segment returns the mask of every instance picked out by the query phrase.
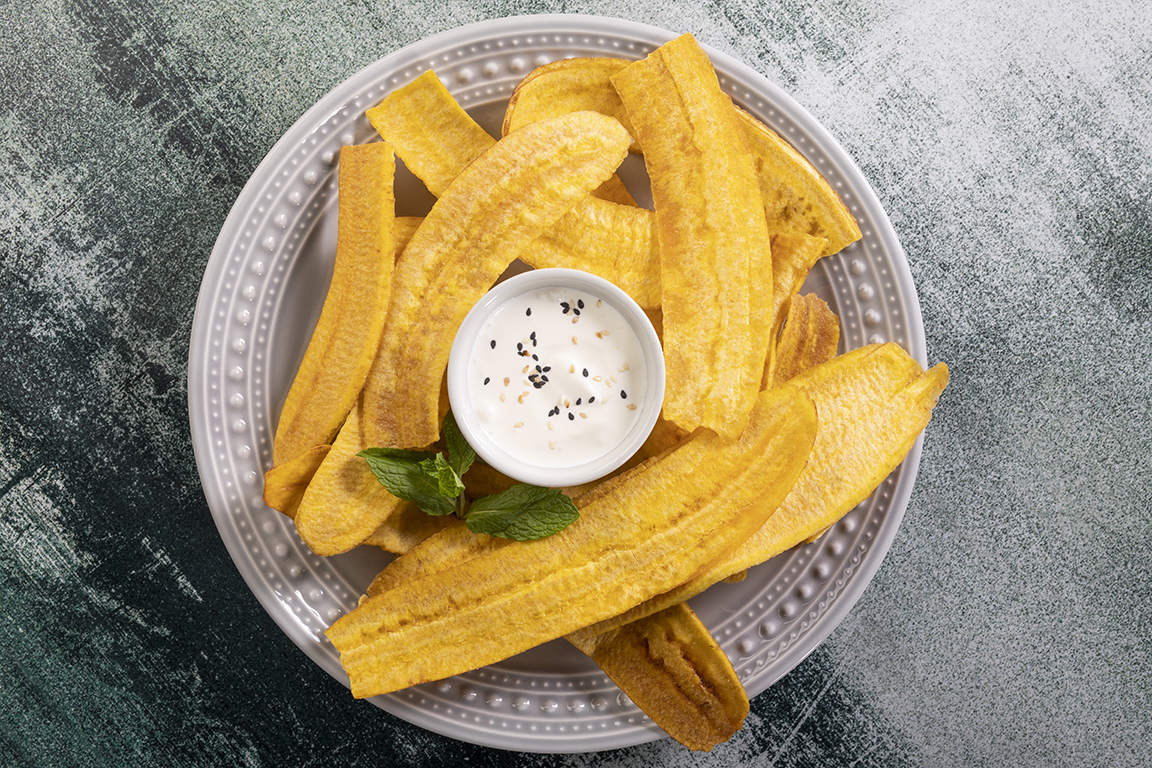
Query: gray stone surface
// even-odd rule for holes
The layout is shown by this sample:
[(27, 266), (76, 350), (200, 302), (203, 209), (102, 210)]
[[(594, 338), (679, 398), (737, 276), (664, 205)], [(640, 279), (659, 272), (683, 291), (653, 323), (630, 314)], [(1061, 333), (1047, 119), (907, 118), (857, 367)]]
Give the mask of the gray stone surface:
[[(1149, 766), (1152, 600), (1145, 580), (1152, 569), (1149, 340), (1152, 336), (1152, 11), (1138, 2), (834, 2), (520, 2), (166, 2), (6, 0), (0, 10), (0, 293), (0, 765), (105, 765), (862, 766)], [(232, 567), (201, 495), (188, 435), (186, 400), (187, 341), (201, 273), (224, 218), (248, 176), (280, 135), (326, 91), (376, 58), (430, 34), (476, 20), (541, 11), (619, 16), (685, 32), (741, 59), (790, 92), (837, 137), (871, 180), (906, 249), (920, 293), (931, 361), (948, 361), (953, 378), (928, 431), (920, 473), (903, 527), (878, 575), (849, 617), (806, 662), (755, 702), (744, 731), (710, 755), (692, 755), (668, 741), (592, 756), (534, 756), (477, 748), (418, 730), (351, 697), (278, 632)]]

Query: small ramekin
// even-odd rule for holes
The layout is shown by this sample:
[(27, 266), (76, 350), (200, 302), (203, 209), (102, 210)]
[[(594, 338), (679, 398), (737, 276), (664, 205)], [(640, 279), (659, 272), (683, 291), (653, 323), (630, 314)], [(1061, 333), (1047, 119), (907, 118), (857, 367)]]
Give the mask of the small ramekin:
[[(660, 341), (650, 321), (638, 304), (617, 286), (595, 275), (572, 269), (539, 269), (516, 275), (493, 287), (469, 312), (456, 335), (450, 353), (447, 375), (448, 393), (453, 413), (463, 435), (483, 461), (508, 476), (522, 482), (545, 487), (566, 487), (588, 482), (607, 475), (633, 456), (650, 434), (662, 407), (665, 385), (665, 365)], [(468, 391), (467, 364), (487, 320), (505, 303), (526, 293), (552, 287), (583, 291), (601, 298), (618, 311), (636, 335), (644, 358), (646, 390), (639, 414), (628, 432), (608, 452), (579, 464), (561, 467), (544, 467), (531, 464), (512, 455), (488, 435), (477, 415)]]

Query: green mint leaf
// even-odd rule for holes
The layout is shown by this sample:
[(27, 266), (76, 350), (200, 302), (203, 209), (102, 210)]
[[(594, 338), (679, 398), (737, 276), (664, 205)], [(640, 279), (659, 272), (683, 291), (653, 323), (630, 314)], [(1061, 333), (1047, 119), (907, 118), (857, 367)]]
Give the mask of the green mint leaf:
[(448, 459), (451, 466), (459, 477), (463, 477), (476, 458), (476, 454), (461, 432), (452, 413), (448, 412), (443, 422), (441, 431), (445, 438), (448, 452)]
[(366, 460), (371, 470), (378, 480), (389, 492), (398, 497), (413, 502), (426, 513), (437, 516), (455, 513), (456, 509), (455, 501), (441, 496), (438, 472), (427, 473), (423, 465), (429, 461), (434, 467), (437, 454), (429, 452), (384, 448), (368, 448), (356, 454)]
[(579, 518), (579, 512), (572, 500), (557, 489), (520, 484), (500, 493), (475, 500), (465, 520), (469, 531), (520, 541), (528, 541), (546, 537), (561, 531)]
[(465, 489), (462, 479), (443, 454), (436, 454), (434, 461), (434, 472), (442, 496), (454, 500), (463, 493)]

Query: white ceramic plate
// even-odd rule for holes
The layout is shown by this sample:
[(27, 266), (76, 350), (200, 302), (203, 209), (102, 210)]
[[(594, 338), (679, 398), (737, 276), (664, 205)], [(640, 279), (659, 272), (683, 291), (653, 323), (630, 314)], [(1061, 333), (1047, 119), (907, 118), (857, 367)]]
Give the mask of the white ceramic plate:
[[(319, 314), (331, 273), (336, 231), (336, 159), (340, 146), (376, 139), (362, 112), (431, 67), (456, 97), (487, 129), (497, 133), (506, 100), (519, 80), (538, 64), (573, 56), (643, 57), (674, 33), (627, 21), (585, 16), (530, 16), (479, 23), (440, 34), (388, 55), (339, 86), (307, 112), (270, 151), (239, 196), (218, 238), (204, 276), (192, 329), (188, 382), (191, 431), (202, 484), (221, 537), (248, 586), (284, 632), (316, 663), (347, 685), (335, 651), (322, 632), (352, 606), (388, 556), (364, 547), (340, 557), (317, 558), (298, 540), (291, 522), (262, 503), (262, 474), (270, 465), (275, 420)], [(909, 497), (920, 455), (919, 441), (904, 463), (875, 493), (815, 544), (801, 546), (759, 567), (740, 585), (716, 585), (691, 603), (730, 657), (752, 696), (766, 689), (810, 653), (848, 612), (875, 573), (896, 532)], [(664, 736), (590, 661), (559, 640), (486, 669), (374, 699), (378, 706), (418, 726), (462, 740), (505, 749), (544, 752), (586, 752), (639, 744)], [(861, 224), (864, 240), (818, 264), (807, 283), (841, 316), (841, 351), (873, 341), (896, 341), (924, 364), (925, 345), (918, 303), (905, 257), (889, 221), (863, 176), (833, 138), (798, 104), (757, 72), (725, 55), (709, 50), (725, 91), (802, 151), (838, 190)], [(397, 207), (400, 215), (424, 213), (433, 199), (402, 169), (397, 178)], [(642, 177), (642, 161), (632, 157), (625, 179)]]

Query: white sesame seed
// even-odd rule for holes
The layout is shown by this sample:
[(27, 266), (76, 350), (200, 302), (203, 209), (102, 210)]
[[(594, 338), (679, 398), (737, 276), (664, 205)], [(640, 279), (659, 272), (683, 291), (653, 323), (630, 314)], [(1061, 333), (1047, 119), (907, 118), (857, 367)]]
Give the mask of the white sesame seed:
[(583, 412), (580, 412), (579, 415), (581, 418), (585, 419), (587, 418), (587, 414)]
[(550, 419), (547, 423), (547, 428), (550, 430), (554, 430), (554, 425), (553, 423)]
[(523, 422), (517, 422), (514, 426), (514, 428), (521, 428), (525, 425), (524, 424)]
[(634, 410), (637, 408), (636, 404), (631, 403), (626, 406), (628, 410)]
[(524, 400), (524, 399), (529, 393), (530, 392), (526, 391), (519, 396), (518, 401), (522, 404)]

